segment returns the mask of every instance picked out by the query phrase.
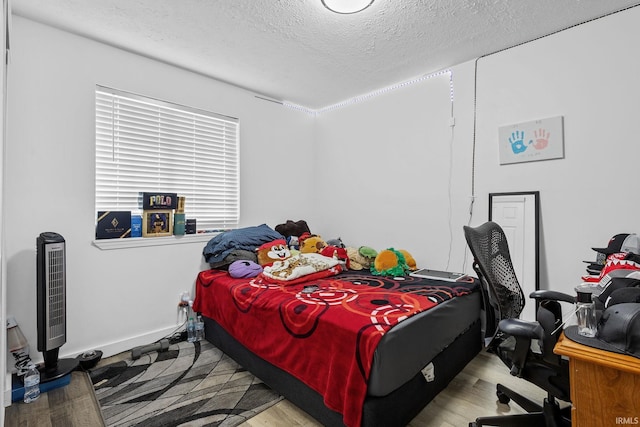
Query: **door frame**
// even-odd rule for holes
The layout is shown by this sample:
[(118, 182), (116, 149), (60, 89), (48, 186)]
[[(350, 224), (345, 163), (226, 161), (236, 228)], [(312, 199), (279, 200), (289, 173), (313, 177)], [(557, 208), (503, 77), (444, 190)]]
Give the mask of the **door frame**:
[[(502, 197), (509, 198), (507, 197), (522, 196), (534, 196), (534, 216), (533, 220), (534, 224), (534, 242), (535, 264), (534, 270), (535, 272), (535, 290), (540, 290), (540, 240), (539, 236), (540, 222), (540, 191), (522, 191), (520, 192), (511, 192), (489, 193), (489, 210), (488, 217), (490, 222), (493, 217), (493, 205), (494, 199), (498, 199)], [(524, 296), (528, 299), (528, 294)]]

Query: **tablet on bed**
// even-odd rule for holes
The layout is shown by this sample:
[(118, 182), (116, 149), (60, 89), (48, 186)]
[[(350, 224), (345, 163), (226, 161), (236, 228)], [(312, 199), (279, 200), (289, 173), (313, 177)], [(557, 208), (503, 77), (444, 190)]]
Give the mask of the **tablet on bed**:
[(455, 282), (462, 278), (466, 277), (466, 274), (460, 273), (427, 269), (420, 269), (410, 273), (410, 276), (425, 278), (430, 279), (441, 280)]

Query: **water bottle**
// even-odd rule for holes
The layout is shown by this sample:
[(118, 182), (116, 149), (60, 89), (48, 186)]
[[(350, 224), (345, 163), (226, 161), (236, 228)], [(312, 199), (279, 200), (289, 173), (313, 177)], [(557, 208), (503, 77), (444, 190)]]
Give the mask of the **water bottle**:
[(595, 303), (593, 300), (593, 294), (590, 292), (577, 291), (576, 309), (576, 313), (578, 330), (578, 334), (587, 337), (595, 337), (596, 333), (596, 310)]
[(188, 338), (187, 340), (192, 343), (196, 341), (196, 336), (195, 323), (193, 319), (193, 317), (190, 317), (187, 324), (187, 334)]
[(13, 316), (7, 316), (7, 346), (11, 355), (8, 359), (10, 361), (12, 357), (14, 362), (14, 369), (11, 370), (17, 373), (17, 375), (23, 377), (26, 373), (30, 365), (33, 363), (30, 357), (29, 345), (21, 330)]
[(201, 316), (202, 315), (198, 315), (196, 323), (195, 322), (196, 341), (199, 341), (204, 339), (204, 322)]
[(37, 368), (35, 364), (30, 364), (26, 373), (24, 376), (24, 403), (30, 403), (38, 399), (40, 395), (40, 373)]

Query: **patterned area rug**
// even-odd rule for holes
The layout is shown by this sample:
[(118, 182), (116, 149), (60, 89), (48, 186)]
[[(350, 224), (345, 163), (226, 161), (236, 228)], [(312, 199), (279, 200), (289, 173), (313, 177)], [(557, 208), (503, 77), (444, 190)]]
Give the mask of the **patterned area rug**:
[(137, 361), (130, 359), (90, 370), (90, 374), (107, 426), (216, 426), (233, 427), (247, 420), (281, 400), (280, 396), (210, 343), (206, 341), (190, 343), (184, 341), (170, 346), (167, 351), (143, 354)]

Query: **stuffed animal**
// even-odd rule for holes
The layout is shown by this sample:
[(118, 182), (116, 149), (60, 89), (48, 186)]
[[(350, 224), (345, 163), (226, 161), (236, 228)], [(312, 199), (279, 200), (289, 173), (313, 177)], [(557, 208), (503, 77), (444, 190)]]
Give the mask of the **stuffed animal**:
[(305, 232), (298, 236), (298, 240), (300, 244), (305, 239), (312, 236), (313, 235), (309, 232)]
[(288, 245), (290, 250), (299, 250), (299, 237), (306, 234), (310, 234), (310, 230), (305, 220), (291, 221), (293, 220), (287, 220), (286, 223), (280, 224), (275, 227), (275, 231), (279, 233), (285, 237), (287, 245)]
[(361, 256), (356, 248), (352, 247), (346, 247), (345, 249), (350, 262), (349, 268), (353, 270), (361, 270), (365, 269), (364, 264), (365, 259)]
[(359, 248), (349, 247), (346, 248), (347, 255), (349, 259), (349, 268), (353, 270), (368, 270), (371, 266), (378, 252), (373, 249), (368, 247), (363, 246)]
[(287, 238), (286, 236), (287, 245), (289, 246), (290, 250), (298, 250), (299, 248), (299, 237), (295, 236), (288, 236)]
[(271, 242), (265, 243), (257, 248), (257, 256), (258, 264), (263, 267), (272, 265), (276, 261), (282, 261), (292, 256), (291, 253), (284, 239), (278, 239)]
[(297, 221), (287, 220), (286, 223), (277, 225), (274, 229), (285, 237), (285, 238), (293, 236), (298, 237), (305, 233), (311, 233), (306, 221), (302, 220)]
[(336, 259), (342, 262), (348, 270), (350, 267), (350, 260), (347, 253), (346, 249), (344, 248), (332, 245), (327, 245), (321, 250), (320, 254), (324, 256)]
[(371, 272), (375, 275), (394, 276), (403, 276), (410, 270), (403, 252), (396, 250), (392, 248), (388, 248), (378, 253), (375, 259), (374, 264), (371, 268)]
[(417, 270), (417, 264), (413, 256), (407, 251), (403, 249), (400, 249), (399, 252), (400, 252), (404, 255), (407, 266), (410, 271), (414, 271)]
[(312, 234), (307, 236), (306, 235), (300, 236), (299, 243), (300, 247), (299, 249), (301, 253), (320, 253), (327, 245), (321, 236)]
[(335, 239), (330, 239), (326, 241), (327, 245), (331, 246), (335, 246), (340, 248), (344, 248), (346, 247), (340, 237), (339, 237)]
[(261, 266), (254, 262), (249, 260), (236, 260), (229, 265), (228, 271), (230, 276), (236, 278), (249, 278), (258, 276), (263, 270)]
[(374, 249), (370, 247), (366, 246), (361, 246), (357, 249), (361, 255), (368, 260), (369, 265), (367, 268), (371, 267), (370, 266), (374, 261), (378, 254), (378, 252)]

